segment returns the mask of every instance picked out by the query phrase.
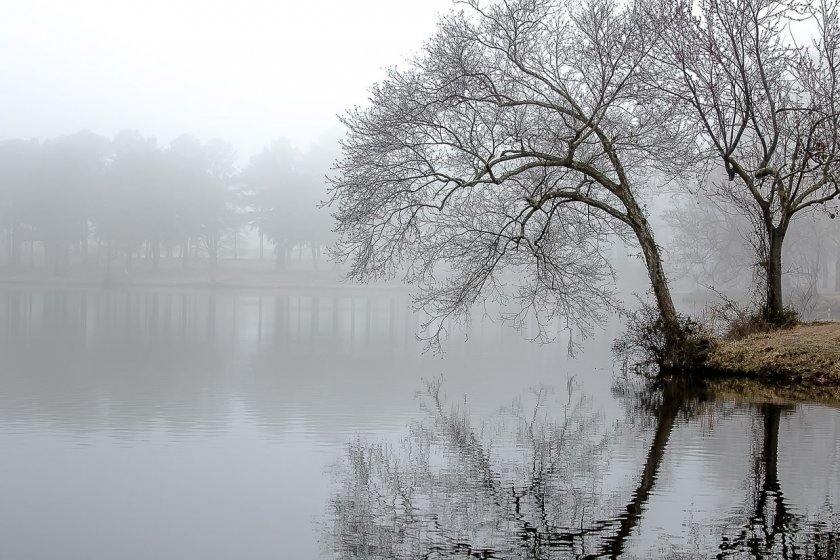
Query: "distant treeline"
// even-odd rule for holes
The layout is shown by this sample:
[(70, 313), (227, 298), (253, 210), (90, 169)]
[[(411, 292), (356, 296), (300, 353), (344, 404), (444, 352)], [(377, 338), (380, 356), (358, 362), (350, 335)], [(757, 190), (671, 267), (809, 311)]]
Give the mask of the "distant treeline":
[(324, 177), (337, 150), (325, 142), (300, 155), (286, 141), (275, 141), (243, 167), (237, 166), (235, 151), (220, 139), (204, 143), (189, 135), (181, 135), (165, 147), (135, 131), (123, 131), (110, 139), (85, 131), (44, 141), (32, 140), (0, 140), (0, 217), (4, 259), (7, 266), (47, 266), (59, 272), (71, 266), (132, 267), (141, 258), (148, 267), (158, 267), (162, 256), (180, 259), (184, 265), (199, 257), (213, 269), (221, 256), (239, 257), (246, 239), (262, 259), (272, 253), (280, 268), (286, 266), (292, 247), (307, 248), (316, 262), (323, 244), (328, 243), (331, 229), (329, 213), (317, 207), (325, 195)]

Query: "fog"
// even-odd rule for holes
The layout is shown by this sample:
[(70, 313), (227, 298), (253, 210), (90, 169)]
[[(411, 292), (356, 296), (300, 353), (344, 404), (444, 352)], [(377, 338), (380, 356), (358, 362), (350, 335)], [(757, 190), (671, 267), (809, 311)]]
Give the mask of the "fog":
[[(219, 137), (206, 141), (189, 134), (180, 134), (167, 144), (138, 130), (123, 129), (110, 138), (85, 130), (57, 137), (0, 140), (0, 214), (3, 243), (0, 251), (6, 279), (22, 282), (44, 279), (57, 283), (90, 280), (107, 283), (148, 282), (256, 284), (289, 281), (291, 273), (309, 270), (325, 273), (328, 279), (339, 281), (348, 268), (331, 258), (330, 249), (336, 239), (330, 208), (322, 205), (328, 197), (327, 177), (340, 153), (338, 127), (299, 150), (289, 137), (277, 137), (243, 162), (235, 145)], [(758, 267), (752, 227), (747, 217), (708, 197), (677, 193), (669, 196), (649, 198), (650, 218), (663, 240), (667, 269), (676, 289), (686, 297), (679, 304), (687, 312), (697, 312), (724, 297), (744, 303), (756, 298)], [(785, 247), (785, 298), (805, 319), (831, 318), (831, 294), (840, 288), (840, 230), (829, 212), (815, 212), (800, 219)], [(628, 309), (648, 290), (640, 250), (620, 239), (607, 243), (606, 254), (616, 276), (616, 290)]]
[[(834, 398), (783, 399), (751, 385), (715, 391), (704, 385), (645, 378), (655, 359), (622, 354), (638, 322), (651, 314), (640, 335), (669, 345), (667, 310), (704, 343), (726, 334), (733, 318), (755, 318), (768, 309), (769, 248), (752, 200), (734, 187), (730, 165), (685, 152), (712, 145), (685, 134), (673, 102), (626, 104), (596, 88), (635, 65), (597, 66), (625, 48), (585, 50), (589, 34), (572, 29), (625, 8), (628, 3), (542, 0), (472, 2), (155, 0), (140, 2), (34, 0), (4, 5), (0, 21), (0, 367), (0, 560), (309, 558), (383, 560), (426, 558), (840, 558), (840, 411)], [(840, 313), (840, 224), (836, 191), (793, 219), (781, 252), (783, 301), (804, 320), (836, 320)], [(814, 137), (802, 176), (829, 167), (825, 137)], [(571, 59), (563, 68), (509, 64), (521, 54)], [(593, 40), (647, 43), (638, 25)], [(498, 47), (538, 30), (525, 50)], [(494, 10), (439, 20), (474, 4)], [(602, 123), (620, 146), (599, 138)], [(565, 19), (575, 6), (598, 7)], [(568, 94), (552, 80), (574, 82)], [(822, 171), (825, 187), (837, 171)], [(754, 177), (773, 171), (765, 161)]]
[(137, 5), (99, 1), (64, 3), (42, 0), (5, 5), (0, 26), (0, 68), (6, 77), (0, 90), (0, 138), (48, 138), (86, 130), (112, 138), (121, 129), (134, 129), (166, 145), (180, 134), (192, 134), (204, 141), (220, 137), (233, 144), (242, 163), (279, 137), (287, 137), (295, 148), (303, 150), (339, 127), (335, 115), (366, 99), (368, 86), (382, 77), (382, 68), (396, 64), (418, 47), (434, 26), (436, 14), (449, 8), (449, 2), (396, 3), (379, 0), (350, 3), (325, 0), (302, 3), (249, 0), (244, 2), (152, 1)]
[[(452, 9), (448, 0), (419, 3), (364, 2), (352, 4), (325, 1), (302, 3), (251, 1), (235, 5), (222, 2), (147, 2), (141, 7), (94, 1), (60, 5), (45, 0), (11, 5), (0, 24), (0, 68), (8, 78), (0, 91), (3, 191), (6, 206), (4, 232), (17, 220), (24, 231), (6, 235), (6, 261), (20, 263), (26, 242), (31, 265), (40, 251), (41, 262), (59, 270), (50, 245), (58, 240), (87, 265), (88, 242), (98, 243), (93, 260), (97, 265), (121, 255), (121, 267), (145, 249), (158, 268), (158, 252), (215, 259), (256, 252), (261, 237), (263, 258), (294, 249), (323, 258), (333, 238), (328, 210), (313, 209), (326, 195), (325, 177), (339, 152), (338, 141), (344, 133), (337, 117), (353, 106), (366, 104), (371, 85), (385, 77), (385, 68), (401, 65), (418, 51), (435, 28), (438, 16)], [(741, 300), (749, 299), (757, 271), (749, 224), (726, 208), (701, 196), (660, 196), (656, 193), (647, 199), (649, 217), (660, 229), (670, 275), (682, 291), (716, 290)], [(785, 291), (801, 312), (826, 314), (815, 292), (840, 285), (836, 229), (824, 214), (816, 216), (819, 243), (798, 251), (794, 241), (786, 245)], [(638, 249), (619, 242), (612, 252), (611, 260), (623, 276), (618, 284), (625, 301), (648, 290)], [(145, 141), (148, 163), (133, 162), (149, 175), (124, 182), (119, 173), (133, 175), (126, 153)], [(182, 166), (180, 173), (209, 173), (216, 185), (185, 187), (171, 166)], [(189, 157), (205, 158), (204, 169), (186, 170)], [(797, 24), (798, 36), (813, 35), (813, 24)], [(280, 221), (296, 234), (277, 232)], [(182, 193), (169, 192), (177, 182)], [(156, 241), (165, 246), (149, 251)]]
[[(154, 137), (145, 137), (137, 131), (121, 131), (112, 140), (86, 131), (41, 142), (34, 140), (9, 140), (0, 142), (0, 155), (6, 262), (10, 270), (42, 270), (60, 279), (79, 274), (93, 274), (106, 282), (133, 272), (138, 263), (153, 273), (171, 267), (176, 260), (186, 270), (195, 259), (213, 281), (220, 258), (236, 260), (243, 256), (274, 259), (278, 270), (286, 269), (293, 248), (308, 248), (314, 269), (323, 258), (321, 250), (330, 240), (331, 223), (327, 211), (318, 207), (324, 192), (324, 174), (336, 152), (335, 140), (323, 140), (301, 154), (286, 140), (274, 141), (242, 168), (235, 166), (235, 153), (230, 145), (217, 139), (203, 144), (193, 136), (181, 135), (167, 146), (159, 146)], [(265, 251), (266, 241), (273, 247)]]

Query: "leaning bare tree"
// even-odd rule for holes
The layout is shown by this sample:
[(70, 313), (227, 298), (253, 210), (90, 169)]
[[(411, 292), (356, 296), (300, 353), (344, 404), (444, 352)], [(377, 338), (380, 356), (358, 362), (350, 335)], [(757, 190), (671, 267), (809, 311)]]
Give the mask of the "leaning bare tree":
[[(782, 245), (796, 215), (820, 207), (840, 197), (840, 28), (836, 3), (824, 0), (814, 6), (807, 0), (706, 0), (663, 0), (664, 48), (657, 51), (661, 65), (655, 67), (654, 79), (683, 110), (702, 138), (700, 145), (708, 161), (725, 171), (726, 179), (707, 183), (710, 194), (732, 203), (751, 219), (756, 233), (754, 244), (767, 289), (763, 313), (768, 322), (779, 323), (785, 319), (782, 286)], [(813, 33), (817, 36), (806, 44), (797, 43), (797, 36)]]
[(586, 328), (596, 319), (600, 304), (612, 302), (611, 271), (603, 250), (611, 235), (637, 241), (643, 255), (668, 347), (678, 347), (684, 336), (641, 196), (646, 190), (662, 186), (681, 169), (678, 131), (664, 129), (663, 122), (674, 121), (673, 106), (653, 99), (640, 79), (640, 69), (658, 39), (643, 1), (585, 0), (579, 4), (558, 0), (508, 0), (500, 3), (468, 0), (461, 11), (441, 18), (437, 32), (405, 69), (390, 69), (386, 80), (373, 88), (369, 107), (351, 111), (342, 119), (349, 132), (332, 183), (331, 197), (341, 239), (336, 252), (352, 262), (351, 276), (362, 279), (405, 271), (405, 279), (423, 287), (421, 300), (434, 320), (467, 313), (474, 302), (501, 293), (500, 280), (514, 281), (522, 313), (533, 313), (541, 322), (559, 315)]

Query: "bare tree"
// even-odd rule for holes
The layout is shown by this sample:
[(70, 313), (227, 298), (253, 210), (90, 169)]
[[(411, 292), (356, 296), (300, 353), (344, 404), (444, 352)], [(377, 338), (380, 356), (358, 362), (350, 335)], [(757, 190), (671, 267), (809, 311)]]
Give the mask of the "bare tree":
[[(765, 318), (772, 323), (783, 322), (782, 246), (795, 215), (823, 206), (840, 196), (840, 82), (840, 28), (836, 3), (822, 0), (817, 4), (789, 0), (683, 0), (663, 2), (664, 49), (659, 50), (661, 66), (652, 65), (652, 76), (679, 106), (683, 107), (702, 138), (700, 147), (708, 161), (725, 171), (728, 181), (709, 181), (708, 192), (733, 204), (754, 223), (756, 254), (766, 283)], [(793, 28), (806, 29), (802, 19), (814, 24), (818, 36), (805, 46), (795, 43)]]
[(674, 107), (650, 97), (641, 80), (641, 67), (658, 39), (644, 2), (529, 0), (490, 2), (470, 0), (461, 4), (463, 11), (442, 17), (437, 32), (404, 69), (390, 69), (384, 82), (373, 87), (369, 108), (351, 110), (342, 120), (349, 131), (332, 182), (331, 198), (341, 237), (337, 256), (352, 260), (351, 276), (362, 279), (392, 275), (406, 266), (405, 279), (424, 288), (420, 300), (438, 326), (446, 317), (466, 315), (474, 302), (502, 294), (500, 279), (507, 269), (521, 313), (515, 319), (531, 314), (542, 324), (558, 316), (587, 329), (597, 317), (602, 304), (612, 303), (611, 271), (603, 250), (610, 235), (618, 235), (639, 243), (669, 346), (677, 347), (684, 337), (642, 198), (645, 189), (664, 186), (682, 167), (678, 130), (665, 130)]

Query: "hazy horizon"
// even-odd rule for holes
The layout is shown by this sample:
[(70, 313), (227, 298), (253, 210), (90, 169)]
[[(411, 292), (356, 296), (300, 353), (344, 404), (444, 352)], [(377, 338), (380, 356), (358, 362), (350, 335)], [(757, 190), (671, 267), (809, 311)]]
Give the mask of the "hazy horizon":
[(370, 85), (383, 77), (383, 69), (398, 63), (418, 49), (434, 29), (437, 15), (452, 6), (450, 0), (395, 4), (379, 0), (366, 0), (351, 4), (322, 0), (304, 4), (255, 0), (239, 3), (183, 1), (175, 2), (151, 1), (140, 6), (91, 0), (62, 5), (43, 0), (10, 5), (0, 23), (0, 69), (9, 77), (0, 91), (0, 118), (4, 124), (0, 139), (25, 138), (45, 139), (87, 130), (110, 138), (125, 128), (135, 130), (165, 145), (184, 132), (205, 141), (218, 138), (232, 143), (242, 164), (276, 138), (287, 138), (297, 150), (304, 151), (322, 138), (336, 136), (341, 128), (336, 116), (356, 104), (365, 103)]

